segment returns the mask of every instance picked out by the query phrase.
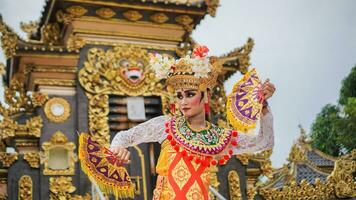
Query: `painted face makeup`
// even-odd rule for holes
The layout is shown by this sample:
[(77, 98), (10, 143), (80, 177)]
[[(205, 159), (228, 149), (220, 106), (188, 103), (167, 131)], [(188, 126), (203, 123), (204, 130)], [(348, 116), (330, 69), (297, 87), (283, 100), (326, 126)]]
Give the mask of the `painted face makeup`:
[(198, 90), (184, 89), (179, 89), (181, 90), (177, 90), (176, 94), (177, 100), (179, 107), (180, 110), (185, 117), (192, 117), (202, 113), (203, 112), (204, 114), (204, 103), (202, 99), (202, 94)]

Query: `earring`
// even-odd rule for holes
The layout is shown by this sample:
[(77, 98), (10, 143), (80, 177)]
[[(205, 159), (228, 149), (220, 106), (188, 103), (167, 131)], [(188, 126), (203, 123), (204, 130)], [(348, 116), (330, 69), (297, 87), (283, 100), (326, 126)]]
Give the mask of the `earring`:
[(208, 94), (207, 90), (205, 90), (204, 95), (204, 105), (205, 113), (208, 115), (210, 115), (210, 110), (209, 101)]

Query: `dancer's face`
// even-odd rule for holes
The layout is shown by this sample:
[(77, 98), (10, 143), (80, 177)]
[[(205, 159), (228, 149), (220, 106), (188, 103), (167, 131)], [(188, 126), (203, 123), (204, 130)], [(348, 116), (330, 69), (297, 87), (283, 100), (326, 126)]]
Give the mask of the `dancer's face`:
[(204, 113), (204, 102), (202, 96), (202, 92), (201, 92), (197, 90), (187, 89), (180, 89), (176, 91), (176, 96), (179, 108), (183, 115), (188, 118), (196, 116), (200, 114)]

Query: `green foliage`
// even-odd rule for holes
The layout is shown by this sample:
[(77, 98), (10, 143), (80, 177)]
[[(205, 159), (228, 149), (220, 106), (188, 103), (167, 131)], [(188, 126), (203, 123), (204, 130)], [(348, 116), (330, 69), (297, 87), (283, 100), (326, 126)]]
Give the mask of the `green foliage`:
[(347, 151), (345, 152), (350, 152), (354, 149), (356, 149), (356, 97), (350, 97), (347, 102), (343, 109), (344, 109), (344, 116), (340, 122), (336, 125), (338, 126), (340, 133), (339, 131), (338, 143), (342, 145), (342, 148)]
[(347, 102), (349, 97), (356, 97), (356, 66), (354, 66), (351, 70), (350, 74), (342, 81), (342, 87), (340, 91), (339, 103), (344, 106)]
[(336, 156), (351, 152), (352, 150), (356, 148), (356, 65), (351, 71), (351, 72), (342, 82), (342, 87), (340, 91), (339, 106), (329, 104), (323, 107), (321, 111), (317, 116), (312, 126), (311, 131), (311, 137), (313, 141), (313, 147), (317, 148), (325, 153)]
[(311, 137), (313, 141), (313, 147), (314, 147), (330, 155), (338, 156), (341, 149), (341, 145), (336, 142), (339, 136), (338, 129), (337, 125), (341, 119), (339, 115), (340, 111), (338, 107), (334, 105), (328, 104), (322, 108), (322, 111), (318, 114), (316, 119), (312, 125), (312, 132)]

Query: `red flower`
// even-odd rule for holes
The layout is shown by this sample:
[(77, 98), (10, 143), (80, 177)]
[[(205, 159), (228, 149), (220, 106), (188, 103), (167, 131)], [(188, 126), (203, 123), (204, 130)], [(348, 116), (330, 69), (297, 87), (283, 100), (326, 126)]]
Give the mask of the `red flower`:
[(209, 48), (208, 50), (207, 46), (202, 45), (204, 46), (199, 46), (194, 49), (193, 52), (193, 57), (198, 57), (202, 58), (208, 55), (206, 54), (209, 52)]

